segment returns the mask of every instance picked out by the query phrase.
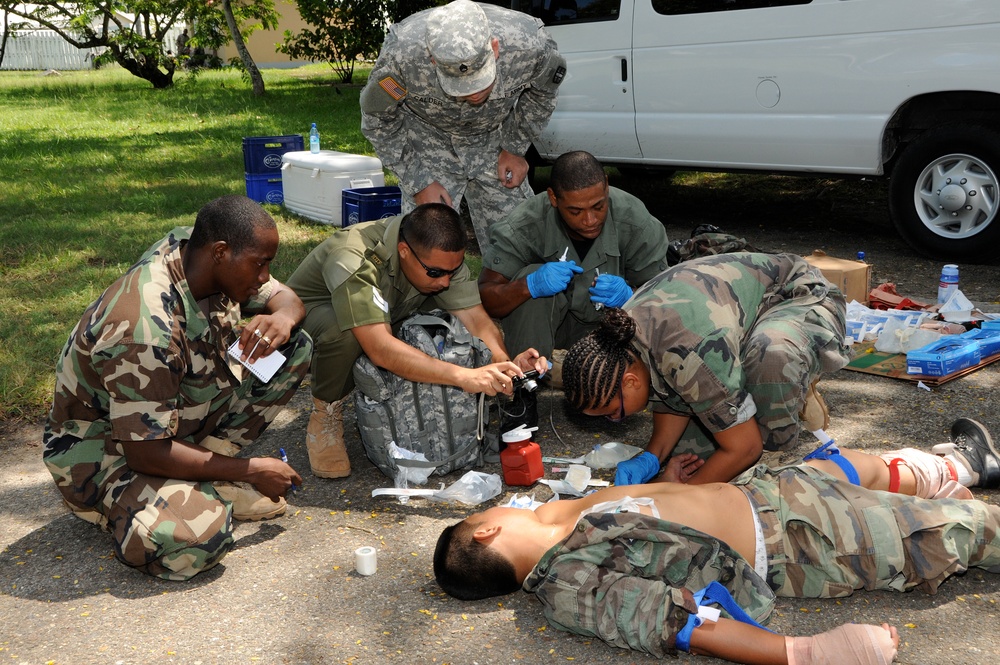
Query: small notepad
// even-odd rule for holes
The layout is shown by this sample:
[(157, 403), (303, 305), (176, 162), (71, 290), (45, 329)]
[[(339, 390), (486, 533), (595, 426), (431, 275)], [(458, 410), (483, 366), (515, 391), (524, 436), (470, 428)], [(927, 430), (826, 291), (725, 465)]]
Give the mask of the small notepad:
[[(286, 358), (283, 354), (276, 350), (266, 357), (258, 357), (254, 363), (250, 363), (245, 361), (240, 361), (242, 365), (248, 369), (252, 374), (265, 383), (269, 382), (274, 375), (284, 363)], [(239, 339), (228, 348), (229, 355), (239, 360), (241, 356), (241, 351), (239, 347)]]

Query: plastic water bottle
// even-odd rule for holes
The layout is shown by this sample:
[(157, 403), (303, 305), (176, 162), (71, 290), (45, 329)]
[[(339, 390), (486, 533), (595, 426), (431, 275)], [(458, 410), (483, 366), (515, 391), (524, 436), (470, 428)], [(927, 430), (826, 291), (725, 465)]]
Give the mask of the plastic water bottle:
[(857, 260), (861, 262), (864, 262), (866, 257), (866, 253), (863, 251), (858, 251), (856, 257), (857, 255)]
[(938, 298), (938, 303), (944, 304), (958, 288), (959, 278), (959, 269), (957, 265), (953, 264), (948, 264), (943, 266), (939, 283)]
[(309, 134), (309, 140), (310, 152), (317, 155), (320, 151), (320, 136), (315, 122), (313, 122)]

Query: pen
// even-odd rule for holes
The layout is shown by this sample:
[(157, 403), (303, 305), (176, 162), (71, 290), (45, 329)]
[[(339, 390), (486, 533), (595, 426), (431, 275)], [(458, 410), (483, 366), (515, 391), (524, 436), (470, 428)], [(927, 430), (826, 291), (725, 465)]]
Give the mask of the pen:
[[(603, 303), (597, 302), (595, 304), (594, 302), (595, 310), (600, 310), (604, 307)], [(596, 283), (596, 277), (600, 277), (600, 273), (599, 269), (595, 269), (596, 276), (595, 279), (595, 285)]]
[[(279, 457), (282, 462), (288, 463), (288, 459), (285, 451), (283, 447), (279, 447)], [(290, 487), (290, 491), (295, 495), (297, 488), (293, 482)]]
[(261, 337), (258, 336), (256, 341), (250, 352), (246, 354), (247, 358), (249, 359), (252, 355), (261, 341)]

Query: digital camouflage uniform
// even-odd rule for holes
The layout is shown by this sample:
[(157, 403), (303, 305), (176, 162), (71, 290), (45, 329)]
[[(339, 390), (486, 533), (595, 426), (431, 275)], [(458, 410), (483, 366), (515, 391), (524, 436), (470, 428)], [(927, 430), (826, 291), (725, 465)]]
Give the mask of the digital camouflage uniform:
[(294, 290), (305, 304), (307, 314), (302, 326), (316, 341), (312, 364), (312, 395), (326, 402), (335, 402), (350, 393), (354, 385), (351, 367), (363, 351), (350, 329), (375, 323), (388, 323), (395, 331), (406, 317), (419, 310), (444, 309), (452, 312), (481, 304), (477, 284), (470, 280), (469, 268), (464, 264), (451, 279), (449, 288), (435, 296), (426, 296), (411, 285), (400, 268), (397, 247), (401, 215), (360, 224), (335, 231), (306, 257), (286, 282)]
[(199, 444), (209, 435), (243, 446), (257, 438), (288, 401), (307, 370), (312, 345), (307, 335), (298, 332), (280, 350), (289, 359), (268, 384), (262, 384), (226, 353), (227, 347), (239, 337), (236, 327), (242, 315), (261, 311), (275, 286), (274, 278), (243, 308), (220, 293), (206, 299), (211, 314), (205, 315), (188, 287), (181, 259), (181, 243), (190, 237), (191, 227), (174, 229), (91, 304), (68, 339), (58, 362), (53, 406), (45, 427), (43, 459), (68, 505), (77, 512), (97, 511), (114, 539), (116, 555), (123, 562), (160, 578), (184, 580), (217, 564), (233, 545), (230, 504), (220, 498), (210, 482), (191, 482), (139, 474), (127, 466), (121, 442), (173, 439)]
[(558, 261), (568, 248), (567, 258), (583, 268), (583, 273), (574, 276), (566, 290), (551, 297), (527, 300), (502, 320), (507, 348), (536, 348), (543, 356), (550, 356), (554, 348), (567, 348), (597, 326), (603, 314), (590, 299), (589, 290), (598, 273), (622, 276), (633, 288), (637, 288), (666, 268), (667, 236), (662, 223), (650, 214), (642, 202), (633, 196), (614, 187), (609, 187), (607, 219), (601, 233), (584, 257), (580, 257), (556, 208), (551, 205), (547, 193), (541, 193), (523, 203), (505, 219), (492, 227), (489, 245), (483, 256), (483, 265), (512, 281), (524, 277), (538, 269), (545, 262)]
[(443, 92), (425, 40), (430, 10), (421, 11), (390, 27), (376, 63), (361, 94), (362, 129), (385, 166), (397, 174), (403, 194), (403, 213), (416, 207), (412, 197), (436, 180), (447, 190), (457, 210), (464, 195), (467, 200), (479, 246), (486, 247), (488, 228), (533, 194), (526, 178), (519, 188), (507, 189), (498, 179), (498, 158), (501, 148), (521, 157), (546, 125), (556, 105), (558, 86), (565, 74), (565, 62), (540, 20), (521, 13), (486, 4), (481, 7), (500, 46), (495, 85), (487, 101), (476, 107)]
[(845, 301), (842, 294), (799, 256), (740, 252), (689, 260), (665, 271), (637, 291), (623, 307), (637, 321), (636, 345), (651, 374), (652, 392), (650, 398), (653, 411), (694, 417), (672, 454), (691, 451), (705, 459), (714, 452), (715, 444), (710, 435), (756, 418), (766, 450), (777, 450), (795, 445), (799, 431), (799, 418), (809, 386), (823, 373), (838, 370), (849, 362), (850, 352), (846, 344)]
[(889, 589), (904, 591), (917, 586), (932, 594), (946, 577), (976, 567), (1000, 573), (1000, 507), (981, 502), (950, 499), (929, 500), (861, 488), (804, 465), (773, 470), (759, 464), (734, 482), (745, 492), (761, 519), (767, 554), (767, 584), (753, 572), (752, 566), (724, 543), (694, 529), (640, 514), (593, 514), (581, 519), (574, 533), (546, 553), (525, 580), (523, 589), (539, 597), (548, 621), (558, 628), (657, 656), (674, 653), (675, 636), (695, 609), (689, 595), (716, 579), (730, 590), (738, 604), (761, 624), (769, 620), (775, 597), (843, 597), (858, 589)]

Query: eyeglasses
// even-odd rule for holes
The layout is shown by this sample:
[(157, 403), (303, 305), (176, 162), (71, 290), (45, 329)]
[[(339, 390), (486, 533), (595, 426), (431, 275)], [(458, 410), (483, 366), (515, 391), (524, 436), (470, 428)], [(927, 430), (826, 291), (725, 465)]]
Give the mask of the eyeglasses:
[(620, 406), (618, 414), (616, 416), (610, 415), (605, 415), (605, 418), (612, 423), (620, 423), (626, 418), (622, 381), (620, 380), (618, 388), (618, 392), (620, 399)]
[(407, 245), (415, 258), (425, 271), (427, 276), (432, 279), (438, 279), (447, 276), (453, 275), (460, 270), (464, 263), (453, 269), (445, 269), (428, 266), (422, 261), (406, 238), (401, 227), (399, 228), (399, 239)]

